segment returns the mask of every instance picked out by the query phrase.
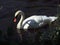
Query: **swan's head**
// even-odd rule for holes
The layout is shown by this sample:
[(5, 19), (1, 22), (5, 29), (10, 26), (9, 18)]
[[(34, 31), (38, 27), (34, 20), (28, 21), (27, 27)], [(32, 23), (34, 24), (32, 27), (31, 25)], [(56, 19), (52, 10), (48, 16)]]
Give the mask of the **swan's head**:
[(17, 18), (23, 16), (24, 14), (24, 12), (20, 10), (16, 11), (16, 12), (14, 16), (14, 22), (16, 22)]

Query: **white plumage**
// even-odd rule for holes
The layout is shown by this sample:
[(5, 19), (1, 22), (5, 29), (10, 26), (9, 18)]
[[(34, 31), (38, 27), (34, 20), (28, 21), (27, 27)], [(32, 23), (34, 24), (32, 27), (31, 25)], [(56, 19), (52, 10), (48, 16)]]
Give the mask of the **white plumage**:
[(42, 26), (48, 23), (55, 21), (58, 17), (52, 16), (47, 17), (46, 15), (42, 16), (43, 15), (36, 16), (38, 15), (34, 15), (29, 17), (24, 20), (23, 19), (25, 15), (24, 14), (21, 10), (19, 10), (15, 13), (15, 17), (19, 15), (21, 15), (21, 17), (17, 25), (17, 29), (21, 29), (21, 28), (26, 30), (32, 28), (37, 28)]

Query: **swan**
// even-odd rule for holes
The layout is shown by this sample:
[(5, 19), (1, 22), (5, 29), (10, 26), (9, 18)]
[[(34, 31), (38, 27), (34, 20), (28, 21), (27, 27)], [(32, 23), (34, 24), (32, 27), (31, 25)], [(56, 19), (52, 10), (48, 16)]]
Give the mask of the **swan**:
[(17, 11), (16, 11), (15, 15), (15, 20), (14, 21), (15, 23), (17, 19), (16, 18), (17, 17), (21, 16), (21, 17), (16, 27), (18, 29), (24, 29), (25, 31), (32, 28), (37, 28), (42, 26), (48, 23), (55, 21), (58, 17), (54, 16), (49, 16), (48, 18), (45, 14), (44, 16), (40, 15), (34, 15), (29, 17), (25, 19), (24, 18), (25, 16), (23, 11), (19, 10)]

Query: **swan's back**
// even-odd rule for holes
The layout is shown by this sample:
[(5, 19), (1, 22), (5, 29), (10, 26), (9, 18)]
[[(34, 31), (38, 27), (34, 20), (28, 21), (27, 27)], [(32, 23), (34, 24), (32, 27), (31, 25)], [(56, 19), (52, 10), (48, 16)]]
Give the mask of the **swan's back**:
[(40, 22), (45, 19), (47, 19), (47, 16), (41, 16), (43, 15), (39, 16), (36, 15), (32, 16), (31, 16), (25, 19), (22, 24), (23, 25), (28, 21), (35, 20), (38, 24), (39, 20)]

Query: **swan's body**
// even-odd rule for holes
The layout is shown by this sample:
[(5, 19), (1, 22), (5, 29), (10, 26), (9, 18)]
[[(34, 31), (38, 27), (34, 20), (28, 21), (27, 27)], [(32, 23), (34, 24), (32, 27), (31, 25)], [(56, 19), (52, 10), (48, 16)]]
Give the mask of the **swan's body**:
[(29, 17), (24, 20), (23, 21), (24, 16), (23, 12), (19, 10), (19, 12), (18, 10), (15, 14), (15, 18), (17, 15), (21, 15), (21, 18), (17, 25), (17, 29), (27, 29), (25, 30), (32, 28), (37, 28), (48, 23), (49, 23), (54, 21), (58, 18), (54, 16), (52, 18), (50, 15), (50, 17), (39, 15), (41, 16), (34, 15)]

